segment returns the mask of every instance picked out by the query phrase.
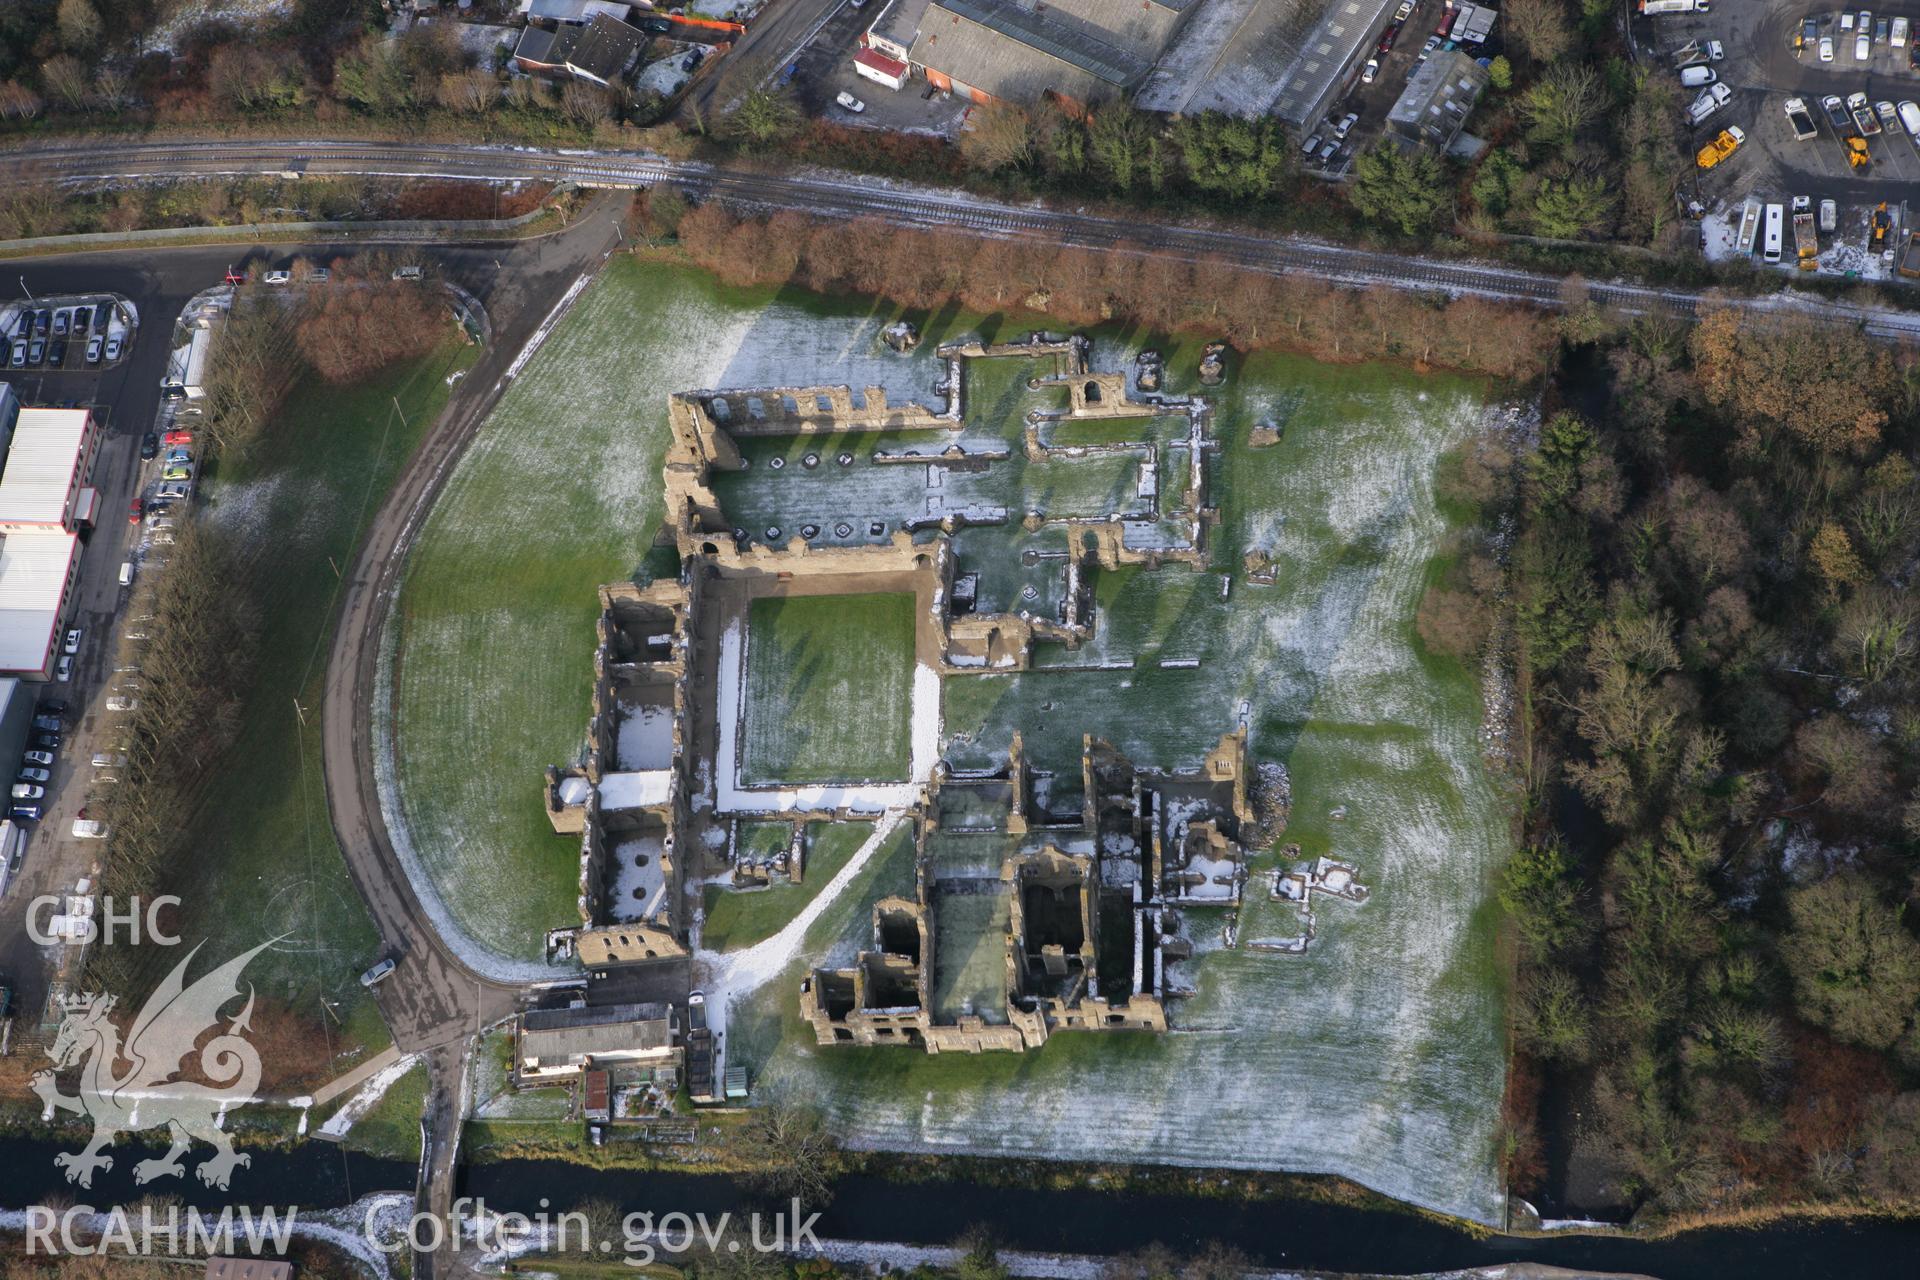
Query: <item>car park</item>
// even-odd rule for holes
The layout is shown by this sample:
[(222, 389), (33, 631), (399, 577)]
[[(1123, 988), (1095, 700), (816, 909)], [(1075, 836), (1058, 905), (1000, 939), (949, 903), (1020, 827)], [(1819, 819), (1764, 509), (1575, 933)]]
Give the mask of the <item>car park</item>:
[(836, 95), (835, 102), (844, 109), (857, 114), (865, 111), (865, 103), (851, 93), (843, 90)]
[(102, 339), (97, 336), (90, 336), (87, 340), (85, 351), (85, 359), (88, 364), (97, 364), (101, 358), (104, 344)]
[(51, 780), (50, 772), (44, 768), (28, 767), (22, 767), (17, 774), (17, 780), (23, 782), (45, 784)]

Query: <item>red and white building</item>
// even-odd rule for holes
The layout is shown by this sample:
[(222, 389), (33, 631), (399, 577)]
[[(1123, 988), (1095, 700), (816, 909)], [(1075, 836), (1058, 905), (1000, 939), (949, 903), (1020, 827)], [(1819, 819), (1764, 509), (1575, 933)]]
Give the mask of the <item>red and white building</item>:
[(82, 553), (80, 530), (91, 525), (97, 513), (98, 494), (89, 484), (98, 441), (97, 430), (88, 409), (21, 409), (0, 468), (0, 674), (43, 680), (51, 678), (63, 623), (69, 615)]

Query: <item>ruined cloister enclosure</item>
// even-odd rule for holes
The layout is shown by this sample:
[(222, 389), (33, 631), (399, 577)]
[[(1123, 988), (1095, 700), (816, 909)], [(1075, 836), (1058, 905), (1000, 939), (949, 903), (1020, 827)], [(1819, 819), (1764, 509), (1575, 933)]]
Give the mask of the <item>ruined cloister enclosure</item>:
[[(1420, 652), (1411, 620), (1449, 531), (1432, 491), (1435, 465), (1488, 418), (1484, 385), (1442, 375), (1226, 353), (1223, 378), (1201, 378), (1201, 344), (934, 317), (917, 350), (887, 350), (885, 311), (716, 295), (689, 273), (642, 265), (596, 284), (503, 403), (426, 529), (418, 580), (483, 549), (485, 576), (541, 582), (574, 511), (541, 498), (604, 453), (621, 501), (599, 509), (645, 552), (643, 568), (553, 583), (592, 616), (466, 600), (417, 585), (395, 672), (432, 696), (396, 695), (398, 758), (381, 783), (388, 816), (456, 935), (486, 894), (471, 868), (510, 860), (526, 884), (565, 863), (575, 909), (545, 922), (545, 972), (659, 972), (704, 995), (725, 1067), (744, 1067), (755, 1093), (794, 1092), (819, 1102), (852, 1146), (1338, 1173), (1398, 1197), (1486, 1222), (1501, 1216), (1494, 1138), (1504, 1077), (1503, 999), (1491, 912), (1491, 878), (1510, 847), (1508, 807), (1484, 762), (1480, 676)], [(714, 339), (703, 349), (629, 337), (666, 296)], [(591, 675), (585, 702), (540, 695), (561, 682), (534, 671), (524, 693), (503, 665), (528, 652)], [(483, 788), (432, 785), (438, 743), (478, 758)], [(509, 757), (503, 727), (551, 723), (553, 749)], [(554, 412), (616, 361), (628, 384)], [(520, 814), (554, 835), (497, 839)], [(629, 475), (644, 439), (648, 482)]]

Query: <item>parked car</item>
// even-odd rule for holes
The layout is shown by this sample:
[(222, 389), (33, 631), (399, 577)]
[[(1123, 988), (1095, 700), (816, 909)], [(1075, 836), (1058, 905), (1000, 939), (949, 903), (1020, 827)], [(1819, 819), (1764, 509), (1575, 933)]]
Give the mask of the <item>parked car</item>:
[(1339, 152), (1340, 146), (1339, 141), (1330, 141), (1323, 146), (1318, 154), (1318, 163), (1325, 166), (1331, 163)]
[(1874, 109), (1886, 131), (1891, 134), (1896, 134), (1900, 132), (1900, 121), (1893, 102), (1882, 100), (1874, 104)]
[(88, 364), (98, 363), (101, 358), (104, 344), (102, 339), (97, 336), (92, 336), (87, 339), (85, 350), (85, 359)]
[(1870, 37), (1864, 33), (1856, 36), (1854, 54), (1855, 61), (1868, 62), (1871, 56), (1870, 43)]
[(56, 367), (64, 366), (68, 344), (65, 338), (56, 338), (51, 343), (49, 351), (49, 362)]
[(1920, 147), (1920, 104), (1909, 99), (1899, 103), (1897, 109), (1899, 118), (1907, 133), (1914, 138), (1916, 147)]
[(162, 442), (166, 445), (190, 445), (193, 440), (193, 433), (189, 430), (176, 428), (166, 432), (162, 438)]
[(1873, 16), (1870, 10), (1861, 10), (1858, 15), (1855, 26), (1856, 33), (1867, 34), (1872, 31)]
[(15, 800), (39, 800), (45, 797), (45, 788), (40, 785), (21, 782), (14, 784), (11, 789), (11, 798)]
[(1844, 135), (1851, 125), (1851, 119), (1845, 108), (1841, 98), (1837, 95), (1828, 95), (1822, 99), (1822, 106), (1831, 124), (1838, 133)]
[(141, 499), (137, 496), (129, 501), (128, 523), (137, 524), (141, 519), (143, 512), (143, 505)]
[(1717, 40), (1711, 40), (1706, 43), (1705, 48), (1709, 59), (1713, 61), (1723, 60), (1725, 56), (1724, 44)]
[(1414, 8), (1413, 0), (1403, 0), (1394, 14), (1394, 22), (1405, 22), (1411, 15)]
[(1877, 42), (1884, 43), (1888, 42), (1890, 31), (1890, 19), (1884, 16), (1876, 19), (1874, 29), (1874, 38)]
[(77, 336), (86, 333), (90, 326), (94, 308), (90, 305), (84, 305), (74, 309), (71, 327), (71, 333)]
[(1703, 66), (1692, 66), (1680, 71), (1680, 82), (1684, 87), (1699, 88), (1715, 83), (1718, 79), (1717, 75), (1711, 68)]
[(100, 752), (93, 755), (91, 761), (92, 767), (98, 768), (115, 767), (124, 767), (127, 762), (127, 755), (104, 752)]
[(34, 322), (33, 333), (42, 336), (47, 334), (50, 326), (51, 318), (51, 312), (45, 309), (39, 309), (34, 312)]
[(69, 682), (72, 677), (74, 659), (70, 656), (62, 655), (56, 662), (56, 680), (62, 683)]
[(310, 270), (308, 278), (309, 283), (325, 283), (330, 281), (330, 269), (322, 267), (315, 267)]
[(1380, 65), (1377, 57), (1368, 59), (1364, 66), (1361, 81), (1364, 85), (1373, 83), (1377, 77)]
[(29, 746), (36, 750), (51, 752), (57, 752), (62, 744), (62, 737), (56, 732), (38, 732), (29, 736)]
[(43, 339), (37, 337), (30, 340), (28, 346), (28, 364), (39, 364), (44, 360), (46, 344)]
[(849, 92), (843, 90), (836, 94), (835, 102), (843, 108), (851, 112), (858, 113), (865, 112), (865, 103)]
[(1821, 199), (1819, 207), (1819, 231), (1830, 234), (1837, 230), (1837, 203), (1833, 198)]
[(109, 335), (106, 340), (104, 354), (104, 358), (109, 361), (119, 358), (122, 348), (122, 341), (119, 335)]
[(32, 728), (48, 733), (61, 733), (64, 729), (64, 723), (59, 717), (51, 715), (36, 715), (32, 721)]
[(170, 448), (166, 455), (165, 461), (166, 465), (177, 465), (190, 463), (192, 459), (191, 450), (183, 446)]
[(1440, 46), (1441, 39), (1438, 35), (1428, 36), (1416, 60), (1423, 62)]
[(1400, 23), (1392, 23), (1387, 26), (1383, 32), (1377, 46), (1378, 55), (1384, 56), (1391, 52), (1400, 29)]
[(1351, 112), (1346, 115), (1334, 126), (1334, 137), (1344, 140), (1356, 124), (1359, 118), (1358, 113)]
[(106, 699), (106, 706), (109, 711), (120, 712), (130, 712), (138, 709), (139, 703), (137, 698), (124, 695), (112, 695)]
[(105, 331), (109, 320), (112, 308), (108, 305), (102, 304), (95, 309), (92, 322), (92, 330), (96, 333), (101, 333)]
[(190, 492), (190, 485), (184, 482), (169, 482), (161, 485), (155, 494), (156, 498), (165, 501), (179, 500), (188, 497)]
[(57, 716), (64, 716), (70, 709), (69, 704), (63, 699), (42, 699), (36, 707), (36, 713)]
[(162, 471), (162, 479), (166, 481), (189, 481), (192, 476), (192, 470), (190, 465), (182, 464), (170, 464)]
[(360, 978), (361, 985), (370, 989), (394, 973), (398, 962), (393, 958), (389, 957), (381, 960), (362, 974)]
[(159, 437), (152, 433), (147, 433), (142, 439), (139, 452), (139, 456), (142, 461), (153, 460), (158, 454), (160, 443)]
[(398, 267), (392, 274), (391, 278), (396, 281), (420, 281), (423, 277), (423, 270), (419, 265)]
[(50, 773), (47, 769), (28, 766), (20, 768), (17, 774), (17, 781), (30, 783), (45, 784), (50, 781)]
[(66, 633), (63, 641), (62, 652), (67, 655), (74, 655), (78, 653), (83, 637), (83, 628), (70, 628)]
[(52, 335), (56, 337), (63, 337), (69, 332), (72, 319), (72, 310), (62, 308), (54, 312), (52, 323)]
[(1324, 141), (1324, 134), (1314, 133), (1308, 137), (1302, 146), (1302, 153), (1309, 158), (1316, 153)]
[(20, 367), (26, 364), (28, 352), (28, 342), (24, 340), (17, 340), (12, 344), (10, 364), (14, 367)]
[(262, 282), (269, 285), (283, 285), (289, 283), (292, 278), (290, 271), (282, 269), (267, 271), (262, 277)]
[(84, 814), (75, 818), (72, 824), (72, 834), (75, 838), (88, 839), (103, 839), (107, 837), (109, 829), (105, 823), (85, 817)]
[(8, 811), (8, 816), (10, 820), (18, 822), (37, 822), (42, 816), (43, 811), (41, 804), (28, 802), (16, 802), (11, 805)]
[(39, 750), (28, 750), (23, 753), (22, 759), (25, 764), (50, 769), (56, 759), (51, 752)]

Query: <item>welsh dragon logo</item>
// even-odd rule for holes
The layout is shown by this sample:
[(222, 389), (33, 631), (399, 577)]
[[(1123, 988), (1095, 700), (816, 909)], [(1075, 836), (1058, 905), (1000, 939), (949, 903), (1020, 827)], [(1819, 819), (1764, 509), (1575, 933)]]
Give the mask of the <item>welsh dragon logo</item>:
[[(165, 1126), (171, 1133), (171, 1146), (165, 1156), (140, 1161), (133, 1170), (136, 1184), (185, 1172), (181, 1159), (198, 1139), (213, 1146), (216, 1152), (197, 1167), (197, 1176), (209, 1186), (227, 1190), (233, 1169), (251, 1162), (215, 1124), (220, 1114), (251, 1099), (262, 1075), (259, 1054), (246, 1038), (255, 999), (249, 984), (244, 1008), (198, 1051), (200, 1074), (213, 1084), (174, 1079), (204, 1033), (219, 1028), (222, 1008), (240, 996), (239, 974), (272, 940), (244, 953), (186, 986), (182, 979), (199, 946), (190, 951), (140, 1009), (122, 1045), (119, 1030), (109, 1018), (117, 998), (92, 992), (66, 1000), (64, 1020), (48, 1053), (55, 1069), (36, 1072), (31, 1085), (51, 1111), (66, 1110), (92, 1119), (95, 1129), (89, 1144), (79, 1153), (59, 1153), (54, 1159), (69, 1181), (90, 1188), (94, 1171), (112, 1168), (112, 1157), (102, 1152), (122, 1133)], [(77, 1097), (60, 1094), (54, 1073), (82, 1063)], [(123, 1074), (113, 1074), (123, 1061), (128, 1065)]]

